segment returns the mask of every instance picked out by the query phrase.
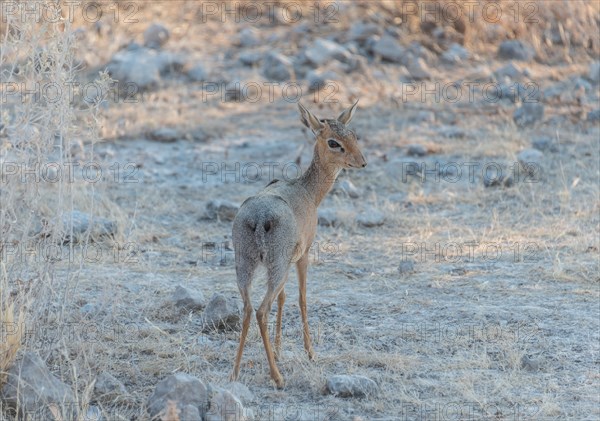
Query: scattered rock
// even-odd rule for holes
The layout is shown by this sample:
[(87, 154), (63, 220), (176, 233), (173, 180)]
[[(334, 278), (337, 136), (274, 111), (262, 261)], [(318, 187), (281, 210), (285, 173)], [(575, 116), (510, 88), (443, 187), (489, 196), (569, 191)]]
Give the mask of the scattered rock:
[(259, 34), (257, 30), (251, 27), (246, 27), (239, 31), (237, 45), (243, 48), (254, 47), (260, 45)]
[(530, 148), (522, 151), (517, 155), (517, 159), (522, 168), (529, 177), (535, 177), (530, 181), (535, 181), (535, 178), (540, 176), (540, 170), (542, 167), (542, 163), (544, 158), (544, 154), (539, 150)]
[(410, 144), (408, 145), (407, 146), (407, 152), (406, 152), (408, 156), (416, 156), (420, 157), (424, 156), (428, 154), (428, 152), (427, 148), (422, 145), (418, 144)]
[(194, 291), (180, 285), (178, 285), (173, 293), (172, 297), (171, 297), (176, 306), (184, 309), (193, 311), (200, 310), (200, 311), (204, 309), (206, 305), (205, 299), (201, 291)]
[(539, 369), (539, 362), (531, 358), (527, 355), (523, 355), (523, 356), (521, 360), (521, 368), (522, 368), (528, 371), (538, 371)]
[(360, 191), (356, 187), (350, 180), (345, 179), (335, 184), (334, 193), (341, 193), (346, 195), (354, 199), (360, 197)]
[(226, 200), (215, 199), (208, 202), (206, 208), (206, 213), (205, 217), (210, 220), (229, 221), (233, 221), (239, 209), (238, 205)]
[(142, 91), (155, 87), (160, 81), (160, 74), (165, 66), (164, 60), (160, 59), (156, 51), (144, 48), (135, 48), (137, 49), (122, 50), (115, 54), (107, 67), (108, 71), (112, 78), (119, 81), (119, 85), (133, 89), (132, 86)]
[(13, 364), (13, 366), (8, 370), (6, 382), (0, 392), (0, 407), (6, 407), (18, 411), (18, 419), (25, 419), (25, 414), (35, 414), (41, 419), (56, 419), (49, 410), (50, 403), (59, 408), (59, 412), (64, 419), (77, 419), (77, 401), (69, 386), (62, 382), (51, 373), (42, 359), (33, 353), (27, 352)]
[(360, 214), (357, 218), (357, 223), (362, 226), (367, 228), (379, 226), (383, 225), (385, 222), (385, 215), (380, 211), (373, 208)]
[[(61, 238), (64, 243), (74, 243), (97, 240), (102, 237), (113, 236), (117, 234), (117, 226), (116, 222), (97, 216), (75, 210), (62, 216), (62, 226), (63, 230)], [(55, 227), (55, 223), (47, 223), (38, 227), (37, 234), (41, 236), (45, 236), (50, 234), (51, 227)]]
[(532, 140), (532, 147), (540, 151), (558, 152), (559, 148), (557, 143), (550, 137), (537, 137)]
[(318, 208), (318, 225), (325, 226), (331, 226), (333, 227), (339, 225), (338, 215), (335, 209), (325, 208)]
[(151, 140), (168, 143), (177, 141), (180, 137), (179, 133), (176, 129), (168, 127), (161, 127), (151, 131), (147, 133), (146, 137)]
[(316, 66), (321, 66), (329, 62), (334, 59), (344, 63), (349, 63), (352, 59), (352, 54), (347, 49), (333, 41), (321, 38), (317, 38), (314, 43), (305, 50), (304, 54), (309, 61)]
[(253, 412), (249, 409), (244, 408), (242, 402), (228, 390), (220, 390), (212, 396), (210, 403), (210, 407), (205, 417), (205, 421), (249, 421), (254, 419)]
[(431, 111), (423, 110), (419, 111), (415, 114), (415, 115), (410, 118), (410, 122), (413, 123), (431, 123), (435, 122), (435, 113)]
[(202, 316), (203, 331), (218, 330), (237, 330), (240, 322), (240, 308), (237, 301), (233, 299), (228, 299), (222, 294), (214, 293), (209, 302)]
[(502, 173), (499, 174), (484, 174), (483, 181), (484, 187), (488, 188), (495, 187), (511, 187), (514, 183), (513, 177)]
[(415, 58), (408, 61), (407, 69), (410, 75), (413, 80), (424, 80), (432, 78), (428, 68), (428, 67), (425, 61), (421, 58)]
[(600, 108), (598, 108), (587, 113), (587, 121), (591, 122), (595, 122), (600, 121)]
[(157, 49), (161, 47), (168, 41), (170, 34), (167, 28), (160, 24), (154, 23), (146, 29), (143, 35), (144, 39), (144, 45), (149, 48)]
[(589, 74), (588, 76), (591, 81), (596, 84), (600, 83), (600, 61), (594, 61), (594, 62), (590, 64)]
[(494, 73), (497, 80), (502, 81), (519, 81), (526, 77), (531, 76), (528, 70), (522, 68), (513, 62), (512, 61), (507, 64), (497, 69)]
[(208, 75), (204, 67), (200, 64), (195, 64), (188, 69), (186, 73), (187, 75), (192, 81), (197, 82), (201, 82), (207, 80)]
[(262, 54), (258, 52), (254, 51), (244, 51), (239, 54), (239, 59), (242, 64), (246, 66), (253, 66), (258, 64), (262, 59)]
[(328, 377), (325, 388), (326, 392), (341, 397), (366, 397), (376, 395), (379, 389), (378, 385), (372, 380), (367, 377), (358, 375), (336, 375)]
[(411, 259), (406, 259), (408, 260), (403, 260), (400, 264), (398, 268), (398, 272), (402, 275), (413, 273), (415, 272), (414, 266), (414, 261)]
[(498, 50), (498, 57), (501, 59), (516, 60), (529, 61), (533, 59), (535, 55), (535, 51), (532, 46), (528, 43), (520, 40), (506, 40), (501, 43)]
[(82, 315), (87, 316), (96, 314), (99, 310), (99, 306), (95, 304), (91, 303), (87, 303), (82, 306), (81, 306), (79, 310)]
[(106, 402), (113, 401), (127, 395), (127, 391), (123, 383), (109, 373), (103, 372), (97, 376), (94, 388), (94, 394), (96, 398)]
[(439, 128), (438, 133), (442, 136), (447, 138), (456, 139), (462, 139), (466, 137), (466, 132), (462, 128), (455, 126), (443, 126)]
[(263, 61), (263, 74), (268, 80), (282, 82), (291, 79), (293, 70), (293, 63), (289, 58), (279, 53), (271, 51), (267, 53)]
[(336, 74), (330, 71), (324, 72), (320, 72), (313, 70), (308, 72), (306, 77), (308, 85), (309, 91), (314, 92), (312, 91), (317, 91), (324, 88), (330, 82), (336, 78)]
[(364, 43), (369, 37), (374, 36), (380, 36), (382, 32), (381, 28), (377, 25), (372, 23), (367, 23), (359, 22), (352, 25), (347, 35), (348, 40), (353, 41), (360, 43)]
[(465, 48), (461, 45), (457, 43), (450, 44), (450, 47), (441, 55), (441, 59), (444, 63), (451, 64), (458, 64), (470, 58), (470, 52)]
[(394, 38), (386, 34), (373, 44), (373, 52), (378, 55), (383, 59), (389, 61), (397, 63), (404, 63), (406, 59), (407, 54), (407, 50)]
[(224, 388), (230, 392), (235, 396), (240, 399), (242, 403), (246, 405), (255, 400), (254, 394), (250, 391), (248, 387), (241, 383), (237, 382), (232, 382), (227, 384)]
[(537, 102), (524, 102), (521, 107), (517, 108), (513, 114), (513, 119), (516, 125), (522, 128), (532, 126), (536, 123), (542, 120), (544, 116), (544, 104)]
[(160, 414), (166, 410), (169, 401), (173, 401), (181, 412), (180, 416), (187, 421), (201, 421), (208, 407), (208, 396), (207, 389), (204, 383), (195, 377), (185, 373), (176, 373), (165, 378), (158, 383), (152, 395), (148, 398), (147, 405), (148, 412), (152, 418), (160, 419)]

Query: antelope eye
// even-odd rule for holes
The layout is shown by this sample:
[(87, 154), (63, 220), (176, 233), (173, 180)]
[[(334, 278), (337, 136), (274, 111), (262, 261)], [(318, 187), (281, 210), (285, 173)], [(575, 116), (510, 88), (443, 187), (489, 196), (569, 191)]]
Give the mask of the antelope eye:
[(340, 148), (341, 146), (338, 142), (332, 139), (329, 139), (328, 142), (328, 146), (331, 148)]

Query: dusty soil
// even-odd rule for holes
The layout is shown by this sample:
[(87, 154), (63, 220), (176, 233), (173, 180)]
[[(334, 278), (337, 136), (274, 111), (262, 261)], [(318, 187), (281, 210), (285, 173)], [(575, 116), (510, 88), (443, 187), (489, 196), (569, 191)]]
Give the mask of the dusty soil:
[[(338, 181), (349, 180), (360, 190), (358, 199), (331, 192), (320, 207), (337, 211), (337, 225), (319, 227), (308, 277), (309, 322), (315, 343), (316, 361), (309, 362), (302, 348), (296, 274), (290, 273), (284, 317), (283, 354), (279, 366), (287, 384), (277, 391), (270, 380), (263, 347), (254, 321), (242, 363), (240, 379), (256, 396), (249, 406), (258, 419), (336, 420), (447, 419), (595, 419), (599, 418), (599, 230), (600, 126), (584, 117), (598, 106), (598, 83), (579, 96), (544, 101), (545, 117), (531, 127), (517, 128), (512, 118), (516, 105), (509, 101), (488, 102), (481, 95), (455, 102), (416, 97), (402, 100), (403, 67), (374, 60), (364, 72), (338, 73), (333, 104), (308, 93), (302, 101), (320, 117), (333, 117), (357, 98), (361, 101), (350, 127), (356, 130), (369, 164), (364, 170), (342, 172)], [(227, 102), (219, 98), (203, 99), (202, 84), (172, 77), (131, 103), (109, 103), (104, 116), (103, 141), (94, 145), (93, 159), (104, 166), (103, 181), (86, 189), (96, 200), (97, 213), (119, 222), (119, 236), (99, 243), (100, 257), (83, 259), (83, 250), (73, 249), (74, 262), (57, 261), (43, 319), (34, 326), (24, 347), (46, 354), (51, 368), (82, 392), (102, 370), (122, 380), (130, 394), (124, 403), (88, 402), (101, 407), (107, 419), (144, 419), (144, 405), (159, 379), (181, 370), (216, 385), (228, 382), (239, 332), (201, 333), (199, 312), (179, 312), (169, 299), (177, 284), (202, 291), (208, 299), (215, 291), (239, 299), (230, 244), (232, 222), (202, 219), (208, 201), (223, 198), (238, 204), (264, 187), (272, 178), (294, 177), (297, 156), (304, 170), (313, 154), (311, 140), (299, 120), (296, 102), (287, 100), (276, 90), (274, 100)], [(200, 60), (209, 70), (209, 80), (265, 81), (259, 70), (234, 64), (240, 50), (231, 39), (246, 23), (210, 21), (200, 29), (179, 18), (195, 6), (188, 1), (178, 10), (144, 7), (138, 25), (112, 25), (108, 40), (90, 31), (84, 45), (108, 46), (93, 57), (86, 78), (105, 63), (122, 40), (138, 37), (151, 22), (160, 21), (173, 31), (165, 49), (179, 51), (186, 45), (191, 61)], [(427, 83), (477, 80), (478, 74), (493, 72), (507, 63), (496, 58), (497, 45), (472, 45), (475, 57), (462, 64), (429, 66), (433, 77)], [(537, 60), (521, 64), (541, 92), (577, 74), (586, 79), (592, 58), (576, 55), (572, 61), (556, 63)], [(362, 374), (374, 379), (381, 388), (379, 396), (363, 399), (344, 399), (322, 394), (326, 378), (334, 374)], [(350, 27), (346, 18), (339, 26), (301, 36), (292, 31), (297, 26), (280, 24), (261, 28), (261, 35), (289, 53), (303, 48), (311, 39)], [(517, 154), (539, 137), (548, 137), (557, 147), (545, 150), (536, 176), (528, 177), (517, 162)], [(484, 168), (497, 165), (515, 177), (511, 187), (484, 187)], [(384, 225), (367, 228), (355, 222), (358, 215), (375, 209), (385, 214)], [(148, 132), (166, 126), (179, 130), (178, 140), (166, 142), (151, 140)], [(255, 305), (261, 300), (265, 279), (259, 274), (252, 291)], [(427, 155), (413, 158), (406, 153), (411, 143), (427, 147)], [(414, 161), (427, 171), (422, 177), (411, 175), (406, 165)], [(346, 5), (349, 16), (360, 12)], [(439, 175), (436, 165), (451, 172)], [(256, 167), (263, 172), (253, 181)]]

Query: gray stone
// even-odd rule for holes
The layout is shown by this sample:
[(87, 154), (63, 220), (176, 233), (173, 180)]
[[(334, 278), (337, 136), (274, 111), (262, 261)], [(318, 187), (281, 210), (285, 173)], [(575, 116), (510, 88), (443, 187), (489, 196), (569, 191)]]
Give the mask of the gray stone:
[(360, 225), (369, 228), (383, 225), (385, 222), (385, 215), (380, 211), (376, 209), (372, 208), (358, 215), (356, 222)]
[(517, 159), (525, 173), (532, 177), (539, 176), (539, 171), (542, 167), (544, 158), (544, 154), (540, 151), (536, 149), (531, 148), (529, 149), (525, 149), (517, 155)]
[(146, 29), (143, 35), (144, 39), (144, 45), (149, 48), (160, 48), (168, 41), (170, 34), (167, 28), (162, 25), (155, 23), (153, 23)]
[(241, 383), (237, 382), (233, 382), (226, 384), (224, 388), (230, 392), (239, 399), (243, 404), (247, 405), (255, 400), (254, 394), (250, 391), (248, 387)]
[(367, 377), (358, 375), (336, 375), (328, 377), (325, 388), (328, 393), (341, 397), (367, 397), (376, 395), (379, 391), (379, 387), (374, 381)]
[(435, 113), (431, 111), (423, 110), (417, 112), (414, 116), (410, 117), (410, 122), (413, 123), (431, 123), (435, 122)]
[(528, 43), (520, 40), (506, 40), (501, 43), (498, 50), (498, 57), (502, 59), (515, 60), (529, 61), (533, 59), (535, 55), (535, 51), (532, 46)]
[(339, 225), (338, 215), (335, 209), (325, 208), (318, 208), (318, 225), (325, 226), (335, 226)]
[(594, 62), (590, 64), (589, 73), (588, 77), (592, 82), (596, 84), (600, 83), (600, 61), (594, 61)]
[(263, 63), (263, 74), (268, 80), (282, 82), (291, 79), (293, 71), (293, 63), (288, 57), (276, 52), (268, 52), (264, 58)]
[(201, 82), (207, 80), (208, 75), (204, 67), (200, 64), (195, 64), (188, 69), (186, 73), (187, 75), (192, 81), (197, 82)]
[(539, 369), (539, 362), (536, 360), (531, 358), (527, 355), (523, 355), (521, 359), (521, 368), (526, 370), (529, 371), (538, 371)]
[(241, 30), (238, 35), (238, 45), (243, 48), (252, 47), (258, 46), (260, 43), (259, 34), (257, 30), (251, 27), (246, 27)]
[(519, 81), (526, 77), (530, 75), (526, 69), (523, 69), (512, 61), (496, 70), (494, 74), (497, 80), (502, 81), (508, 80), (511, 81)]
[[(195, 377), (185, 373), (176, 373), (165, 378), (157, 384), (153, 393), (148, 399), (147, 404), (147, 410), (151, 417), (160, 418), (160, 413), (166, 410), (168, 401), (173, 401), (179, 410), (186, 413), (185, 421), (202, 421), (202, 416), (204, 416), (209, 404), (207, 388), (203, 382)], [(196, 412), (191, 409), (194, 408), (198, 411)], [(189, 406), (193, 407), (191, 408), (185, 408)]]
[(313, 64), (317, 66), (321, 66), (335, 59), (344, 63), (349, 63), (352, 59), (352, 54), (345, 48), (341, 45), (333, 41), (321, 38), (317, 38), (313, 44), (306, 49), (304, 53), (307, 59)]
[(40, 419), (55, 419), (49, 409), (49, 404), (54, 404), (59, 410), (64, 419), (77, 419), (77, 401), (70, 387), (58, 379), (50, 372), (41, 358), (33, 353), (25, 352), (21, 358), (16, 361), (8, 371), (6, 381), (0, 392), (0, 406), (18, 411), (18, 419), (25, 419), (25, 414), (29, 413), (38, 415)]
[(254, 51), (242, 51), (239, 56), (239, 60), (243, 65), (248, 66), (253, 66), (258, 64), (262, 59), (262, 54), (258, 52)]
[(381, 26), (371, 23), (367, 23), (359, 22), (352, 25), (352, 26), (348, 32), (347, 37), (350, 41), (355, 41), (360, 43), (364, 43), (368, 38), (375, 35), (377, 36), (381, 35), (382, 31)]
[(205, 421), (249, 421), (254, 419), (253, 413), (250, 409), (246, 409), (238, 398), (229, 391), (221, 389), (211, 397), (210, 406), (205, 418)]
[(183, 308), (189, 310), (203, 310), (206, 305), (205, 299), (201, 291), (193, 291), (185, 287), (178, 285), (172, 295), (172, 300), (177, 307)]
[(109, 373), (103, 372), (97, 376), (94, 388), (94, 394), (96, 398), (105, 402), (113, 401), (127, 395), (127, 391), (123, 383)]
[(206, 219), (225, 221), (233, 221), (239, 209), (238, 205), (232, 202), (225, 200), (216, 199), (208, 202), (206, 208)]
[(373, 52), (377, 55), (381, 56), (382, 59), (393, 62), (398, 63), (404, 63), (406, 59), (408, 53), (406, 49), (394, 38), (388, 35), (385, 35), (373, 44)]
[(443, 52), (441, 56), (441, 60), (445, 63), (450, 64), (458, 64), (470, 58), (470, 52), (465, 48), (461, 45), (457, 43), (453, 43), (447, 50)]
[[(75, 210), (67, 214), (63, 215), (62, 220), (63, 231), (61, 237), (64, 242), (71, 242), (73, 243), (82, 242), (88, 239), (95, 240), (103, 237), (116, 235), (117, 231), (117, 226), (116, 222), (97, 216)], [(41, 230), (37, 234), (44, 235), (49, 227), (39, 229)]]
[(488, 188), (495, 187), (509, 187), (513, 185), (514, 181), (512, 177), (507, 175), (503, 173), (497, 174), (491, 173), (489, 174), (484, 174), (483, 181), (484, 187)]
[(308, 72), (306, 77), (308, 85), (309, 91), (317, 91), (324, 88), (329, 83), (333, 80), (337, 78), (335, 73), (331, 71), (323, 72), (312, 70)]
[(428, 67), (424, 59), (419, 57), (420, 58), (413, 58), (409, 60), (407, 66), (406, 66), (412, 80), (424, 80), (432, 78), (428, 68)]
[(159, 84), (160, 80), (160, 74), (165, 68), (167, 64), (164, 59), (159, 57), (158, 53), (154, 50), (142, 48), (131, 50), (122, 50), (115, 54), (110, 62), (107, 66), (108, 71), (112, 78), (118, 80), (120, 85), (128, 87), (131, 89), (136, 88), (141, 91), (152, 88)]
[(466, 137), (466, 132), (462, 128), (454, 126), (443, 126), (439, 128), (438, 132), (441, 136), (453, 139), (462, 139)]
[(202, 316), (203, 331), (218, 330), (236, 330), (239, 328), (240, 318), (240, 306), (236, 300), (227, 298), (222, 294), (218, 293), (214, 293), (209, 302)]
[(96, 314), (99, 310), (99, 309), (98, 305), (91, 303), (87, 303), (82, 306), (81, 306), (79, 310), (82, 315), (91, 315)]
[(600, 121), (600, 108), (598, 108), (587, 113), (587, 121), (592, 122), (596, 122)]
[(513, 120), (517, 126), (522, 128), (532, 126), (543, 119), (544, 115), (544, 104), (537, 102), (525, 102), (521, 107), (517, 108), (513, 114)]
[(558, 147), (558, 143), (554, 141), (551, 137), (537, 137), (532, 140), (532, 147), (540, 151), (558, 152), (559, 148)]
[(406, 152), (408, 156), (416, 156), (420, 157), (424, 156), (428, 154), (428, 152), (427, 148), (422, 145), (418, 144), (409, 144), (411, 145), (407, 145), (407, 152)]
[(177, 141), (181, 137), (179, 133), (176, 129), (168, 127), (161, 127), (147, 133), (147, 138), (151, 140), (168, 143)]
[(398, 268), (398, 272), (402, 275), (413, 273), (415, 272), (414, 267), (414, 262), (412, 259), (408, 259), (401, 262)]

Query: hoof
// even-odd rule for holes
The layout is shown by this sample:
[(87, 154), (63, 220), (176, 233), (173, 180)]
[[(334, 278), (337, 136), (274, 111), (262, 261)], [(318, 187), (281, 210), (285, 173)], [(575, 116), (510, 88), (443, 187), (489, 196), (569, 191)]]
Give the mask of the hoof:
[(277, 377), (279, 378), (273, 378), (273, 382), (274, 381), (277, 388), (278, 389), (283, 389), (285, 386), (285, 382), (282, 376)]
[(307, 353), (308, 353), (308, 357), (310, 361), (315, 361), (316, 357), (314, 352), (311, 348)]
[(229, 377), (229, 381), (232, 382), (233, 382), (237, 381), (238, 375), (237, 373), (232, 373)]

